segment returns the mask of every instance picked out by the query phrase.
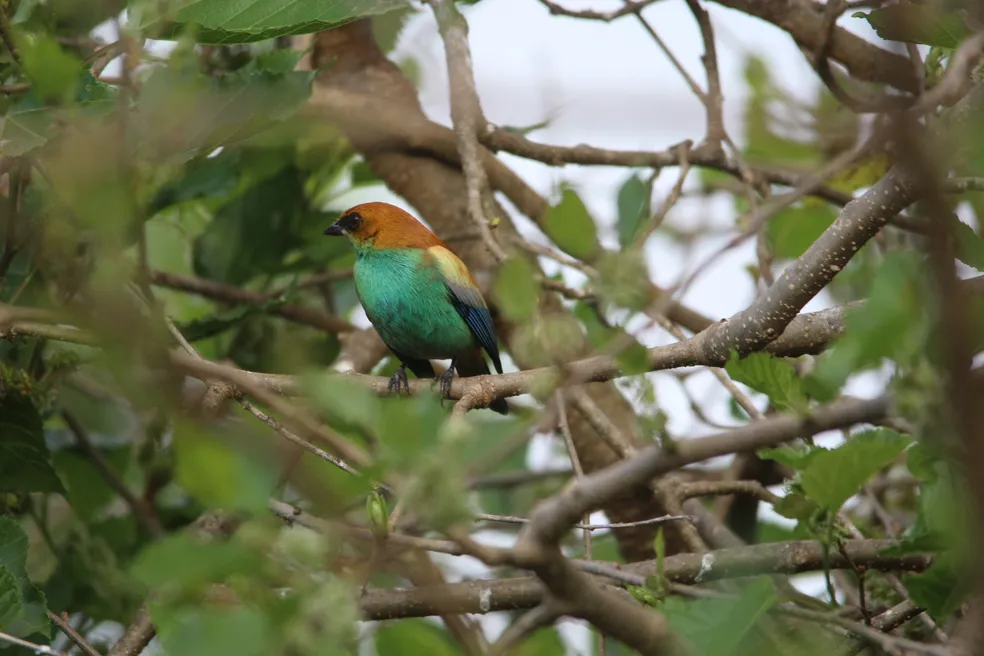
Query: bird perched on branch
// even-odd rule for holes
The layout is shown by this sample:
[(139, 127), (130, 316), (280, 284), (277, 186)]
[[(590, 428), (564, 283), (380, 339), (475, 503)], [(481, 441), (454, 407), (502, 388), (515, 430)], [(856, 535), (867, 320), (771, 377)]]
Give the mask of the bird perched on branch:
[[(369, 319), (386, 345), (401, 362), (400, 368), (390, 380), (389, 390), (409, 389), (406, 372), (407, 366), (419, 378), (436, 376), (429, 359), (451, 359), (451, 366), (438, 378), (442, 395), (448, 396), (455, 369), (463, 377), (490, 373), (481, 349), (489, 355), (498, 373), (502, 371), (496, 335), (489, 310), (470, 271), (445, 243), (407, 212), (388, 203), (372, 202), (358, 205), (346, 211), (323, 233), (332, 236), (345, 236), (355, 248), (357, 257), (354, 273), (356, 291)], [(506, 415), (509, 408), (504, 399), (496, 399), (489, 408)]]

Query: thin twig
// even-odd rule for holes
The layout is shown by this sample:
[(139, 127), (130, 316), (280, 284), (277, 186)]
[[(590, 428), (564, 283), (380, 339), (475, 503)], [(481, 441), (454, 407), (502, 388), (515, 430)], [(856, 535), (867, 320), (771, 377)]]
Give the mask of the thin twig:
[(452, 122), (457, 136), (457, 142), (466, 183), (468, 211), (484, 242), (496, 260), (500, 262), (506, 259), (506, 254), (493, 236), (490, 221), (484, 208), (489, 192), (488, 178), (482, 162), (481, 149), (478, 138), (479, 128), (486, 124), (478, 96), (471, 64), (472, 59), (467, 37), (468, 31), (467, 22), (452, 0), (427, 0), (433, 9), (445, 47), (449, 78)]
[[(358, 470), (347, 463), (342, 459), (327, 452), (313, 444), (303, 439), (287, 429), (279, 422), (260, 410), (254, 405), (240, 395), (236, 395), (236, 399), (244, 409), (248, 411), (290, 442), (337, 467), (345, 472), (356, 476), (360, 475)], [(169, 317), (166, 321), (168, 329), (185, 351), (190, 355), (201, 360), (200, 354), (187, 340)]]
[(622, 432), (581, 387), (572, 387), (569, 391), (574, 405), (609, 446), (622, 458), (630, 457), (636, 452), (635, 448)]
[(0, 632), (0, 642), (5, 642), (32, 650), (36, 654), (41, 654), (53, 656), (67, 656), (67, 654), (58, 651), (49, 646), (40, 645), (11, 635), (4, 632)]
[(539, 0), (552, 14), (608, 22), (627, 15), (639, 12), (647, 6), (659, 0), (626, 0), (624, 6), (616, 10), (605, 12), (593, 10), (579, 10), (567, 9), (556, 3), (549, 0)]
[[(632, 522), (595, 524), (583, 523), (572, 524), (570, 528), (589, 530), (588, 531), (630, 528), (673, 521), (695, 521), (691, 515), (665, 515), (659, 517), (649, 518)], [(477, 521), (482, 521), (513, 524), (528, 524), (531, 520), (527, 518), (516, 516), (479, 513), (474, 516)]]
[(61, 414), (69, 429), (75, 437), (80, 449), (95, 467), (107, 483), (130, 507), (134, 516), (149, 534), (155, 537), (162, 537), (166, 532), (153, 507), (135, 495), (126, 485), (99, 449), (94, 445), (85, 429), (73, 414), (67, 410), (63, 410)]
[(721, 144), (726, 136), (723, 115), (723, 98), (718, 65), (715, 38), (712, 26), (708, 12), (701, 6), (698, 0), (686, 0), (689, 8), (698, 23), (704, 45), (705, 51), (701, 58), (706, 71), (707, 81), (707, 91), (703, 101), (705, 105), (707, 114), (707, 130), (705, 142), (713, 149), (721, 149)]
[[(687, 71), (668, 47), (648, 21), (642, 16), (641, 7), (632, 12), (636, 17), (638, 21), (683, 78), (686, 83), (701, 102), (706, 105), (708, 97), (707, 92), (704, 91)], [(627, 4), (629, 0), (624, 0)]]
[(102, 656), (99, 651), (94, 648), (72, 625), (68, 619), (67, 614), (60, 615), (49, 610), (45, 611), (49, 619), (58, 626), (60, 630), (68, 636), (76, 646), (89, 656)]
[[(262, 293), (227, 285), (211, 280), (157, 270), (150, 270), (149, 277), (151, 284), (192, 293), (217, 301), (234, 304), (268, 305), (287, 290), (282, 290), (272, 293)], [(309, 326), (332, 333), (343, 333), (355, 330), (355, 326), (341, 318), (300, 305), (272, 304), (269, 308), (269, 313), (299, 324)]]
[(564, 614), (560, 607), (562, 605), (556, 600), (550, 599), (523, 614), (510, 625), (490, 647), (488, 651), (488, 656), (500, 656), (508, 653), (524, 639), (538, 629), (551, 624)]
[(833, 613), (827, 613), (789, 606), (781, 607), (781, 612), (788, 615), (812, 621), (839, 626), (857, 635), (871, 643), (879, 646), (891, 653), (899, 653), (901, 649), (934, 656), (952, 656), (951, 650), (942, 645), (922, 643), (885, 633), (851, 620), (840, 617)]
[[(558, 414), (558, 428), (561, 433), (576, 478), (582, 478), (584, 474), (571, 433), (567, 417), (566, 404), (563, 390), (557, 390), (554, 394), (554, 401)], [(592, 559), (591, 529), (584, 529), (583, 534), (585, 553), (585, 557), (588, 561)], [(585, 525), (590, 524), (590, 514), (586, 514), (583, 521)]]

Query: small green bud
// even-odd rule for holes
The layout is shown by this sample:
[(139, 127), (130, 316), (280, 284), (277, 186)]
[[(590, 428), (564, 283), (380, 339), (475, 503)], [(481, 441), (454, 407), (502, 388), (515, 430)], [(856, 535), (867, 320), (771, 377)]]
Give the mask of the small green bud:
[(371, 531), (378, 537), (385, 537), (388, 533), (388, 511), (386, 501), (377, 489), (373, 488), (368, 495), (366, 501), (366, 512), (370, 525)]

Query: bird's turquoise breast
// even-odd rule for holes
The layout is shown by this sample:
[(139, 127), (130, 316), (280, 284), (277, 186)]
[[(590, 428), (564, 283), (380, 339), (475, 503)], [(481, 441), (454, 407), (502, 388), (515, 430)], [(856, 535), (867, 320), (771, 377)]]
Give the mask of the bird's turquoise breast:
[(424, 254), (420, 249), (367, 250), (358, 253), (354, 271), (354, 279), (357, 293), (368, 317), (384, 342), (393, 350), (405, 356), (423, 359), (448, 359), (476, 347), (476, 342), (470, 330), (450, 301), (447, 288), (436, 267), (424, 261)]

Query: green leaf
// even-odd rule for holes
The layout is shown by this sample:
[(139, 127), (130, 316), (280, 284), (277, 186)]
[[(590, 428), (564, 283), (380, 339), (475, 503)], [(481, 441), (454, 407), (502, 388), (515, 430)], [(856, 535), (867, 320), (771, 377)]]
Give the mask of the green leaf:
[[(955, 475), (950, 465), (942, 460), (936, 460), (930, 467), (932, 471), (931, 479), (919, 487), (917, 506), (918, 514), (915, 522), (906, 535), (906, 541), (930, 544), (933, 550), (949, 549), (959, 553), (967, 553), (973, 548), (966, 527), (975, 520), (970, 516), (965, 500), (970, 493), (961, 478)], [(919, 445), (909, 451), (922, 450)]]
[(641, 586), (627, 585), (626, 589), (637, 602), (652, 607), (658, 607), (660, 600), (660, 595), (655, 593), (654, 590), (660, 590), (662, 585), (661, 580), (656, 577), (650, 577), (647, 581), (647, 586)]
[(773, 406), (778, 410), (804, 411), (808, 405), (803, 385), (793, 366), (787, 361), (765, 352), (756, 352), (739, 359), (737, 353), (732, 350), (731, 356), (726, 364), (726, 371), (733, 380), (740, 382), (768, 396)]
[(237, 187), (239, 180), (240, 150), (225, 150), (217, 156), (197, 159), (182, 168), (181, 176), (158, 190), (148, 205), (148, 215), (152, 216), (170, 206), (189, 201), (223, 197), (233, 192)]
[(395, 47), (406, 23), (417, 13), (417, 9), (408, 5), (404, 7), (384, 13), (373, 19), (372, 23), (374, 36), (380, 49), (385, 53), (390, 53)]
[(969, 591), (970, 587), (966, 564), (960, 564), (950, 551), (936, 557), (930, 567), (924, 572), (904, 576), (903, 581), (913, 601), (928, 612), (939, 623), (943, 623), (957, 610)]
[(141, 30), (153, 29), (158, 31), (156, 38), (173, 37), (178, 30), (194, 25), (196, 38), (200, 43), (215, 44), (246, 43), (265, 40), (281, 36), (311, 33), (326, 30), (344, 23), (408, 6), (408, 0), (177, 0), (169, 4), (175, 25), (164, 24), (163, 16), (151, 16), (141, 22)]
[[(0, 630), (18, 637), (25, 637), (37, 632), (50, 638), (50, 623), (46, 614), (46, 601), (44, 595), (29, 579), (27, 573), (27, 553), (30, 546), (28, 537), (14, 519), (0, 516), (0, 616), (3, 620), (0, 624)], [(16, 604), (11, 596), (11, 580), (13, 580), (16, 597)]]
[(551, 626), (538, 630), (513, 648), (509, 652), (518, 656), (563, 656), (567, 651), (556, 627)]
[(45, 443), (41, 417), (29, 398), (9, 392), (0, 401), (0, 450), (0, 492), (53, 492), (62, 493), (66, 490), (52, 467), (48, 449)]
[[(67, 498), (73, 509), (83, 521), (90, 521), (103, 508), (116, 497), (116, 493), (106, 482), (105, 477), (88, 459), (71, 452), (62, 450), (53, 455), (54, 466), (61, 480), (65, 483), (67, 490)], [(102, 455), (118, 474), (121, 475), (130, 453), (130, 448), (118, 448), (113, 450), (99, 449)]]
[(798, 470), (805, 469), (816, 455), (827, 450), (821, 447), (812, 447), (805, 444), (798, 444), (794, 445), (789, 445), (773, 448), (762, 449), (757, 452), (758, 457), (767, 460), (772, 460), (791, 468)]
[[(783, 135), (783, 126), (777, 124), (775, 104), (786, 105), (792, 112), (792, 102), (776, 85), (770, 76), (766, 61), (756, 56), (748, 56), (745, 67), (745, 78), (751, 90), (744, 110), (744, 127), (746, 143), (744, 153), (751, 161), (780, 165), (812, 166), (820, 163), (821, 151), (817, 143), (805, 143), (791, 139)], [(736, 207), (741, 215), (747, 210), (747, 204), (741, 194), (735, 194)]]
[[(871, 186), (883, 177), (892, 166), (893, 160), (886, 154), (876, 154), (864, 158), (843, 170), (827, 182), (829, 187), (847, 193), (851, 193), (861, 188)], [(853, 112), (852, 116), (857, 117)]]
[(415, 656), (419, 654), (426, 654), (430, 656), (456, 656), (459, 652), (447, 632), (441, 627), (420, 619), (411, 619), (393, 623), (383, 623), (375, 633), (375, 645), (377, 654)]
[(782, 210), (769, 221), (767, 228), (768, 240), (776, 257), (782, 259), (795, 259), (801, 256), (816, 239), (831, 225), (837, 214), (834, 208), (825, 202), (810, 198), (804, 200), (795, 206)]
[(604, 251), (597, 264), (598, 272), (598, 290), (605, 301), (621, 308), (639, 311), (643, 310), (652, 302), (654, 293), (643, 251), (641, 247), (628, 247), (619, 252)]
[(909, 42), (949, 48), (954, 48), (974, 33), (957, 11), (944, 12), (935, 7), (907, 3), (873, 10), (868, 13), (856, 12), (851, 17), (865, 19), (882, 39)]
[(212, 221), (194, 243), (193, 260), (195, 273), (200, 276), (238, 286), (261, 273), (274, 273), (282, 269), (285, 253), (301, 243), (298, 235), (299, 223), (305, 212), (303, 192), (299, 172), (290, 166), (278, 174), (255, 185), (238, 198), (220, 208)]
[(620, 244), (624, 247), (632, 243), (644, 221), (649, 217), (650, 209), (651, 187), (634, 173), (623, 184), (618, 192), (617, 201), (619, 237)]
[(176, 458), (175, 474), (178, 481), (183, 487), (201, 502), (215, 508), (257, 511), (266, 508), (267, 500), (276, 483), (276, 475), (267, 467), (263, 466), (244, 453), (226, 444), (207, 433), (187, 425), (178, 425), (174, 431), (174, 450)]
[(659, 527), (653, 543), (655, 553), (657, 562), (657, 575), (663, 576), (665, 555), (665, 540), (662, 527)]
[(161, 67), (154, 72), (143, 86), (133, 121), (134, 129), (146, 151), (159, 156), (177, 155), (185, 157), (212, 152), (215, 148), (242, 142), (292, 117), (310, 96), (314, 72), (308, 71), (272, 72), (261, 67), (261, 63), (254, 60), (242, 68), (216, 79), (190, 75), (176, 67)]
[(619, 351), (616, 357), (618, 362), (620, 371), (625, 375), (630, 376), (646, 373), (651, 370), (649, 350), (641, 343), (637, 340), (633, 338), (623, 349)]
[(320, 409), (324, 411), (330, 420), (340, 421), (371, 433), (376, 433), (379, 427), (382, 401), (367, 387), (341, 376), (326, 374), (311, 374), (304, 378), (305, 387)]
[(961, 261), (979, 271), (984, 271), (984, 242), (970, 226), (958, 220), (952, 221), (956, 255)]
[(837, 511), (845, 501), (858, 492), (866, 481), (900, 454), (911, 441), (893, 430), (881, 428), (857, 433), (837, 449), (817, 453), (800, 475), (800, 481), (806, 494), (823, 507), (832, 512)]
[(937, 470), (938, 465), (942, 464), (941, 458), (923, 442), (917, 442), (907, 451), (907, 465), (911, 474), (922, 481), (930, 484), (935, 482), (939, 477)]
[(811, 538), (796, 528), (791, 529), (773, 522), (759, 521), (757, 524), (757, 530), (755, 536), (755, 543), (783, 542), (792, 540), (807, 539)]
[(224, 653), (240, 656), (263, 656), (277, 652), (274, 632), (269, 614), (248, 607), (214, 608), (198, 607), (184, 608), (173, 614), (169, 613), (164, 617), (165, 610), (152, 608), (151, 613), (156, 625), (162, 627), (160, 638), (167, 653), (185, 656), (211, 656)]
[(0, 631), (4, 631), (9, 624), (22, 615), (23, 611), (18, 584), (16, 579), (6, 566), (0, 565)]
[(194, 342), (220, 334), (234, 327), (241, 325), (248, 319), (252, 317), (265, 314), (284, 304), (285, 300), (277, 298), (270, 298), (266, 302), (259, 304), (248, 303), (232, 307), (232, 308), (179, 324), (178, 328), (189, 342)]
[(570, 188), (564, 188), (560, 203), (548, 209), (542, 221), (542, 228), (558, 247), (575, 258), (590, 261), (598, 255), (600, 248), (598, 241), (596, 224), (578, 194)]
[(800, 522), (800, 526), (808, 524), (819, 509), (817, 504), (802, 494), (797, 492), (790, 492), (780, 499), (774, 506), (774, 510), (783, 517), (796, 520)]
[(669, 582), (665, 576), (665, 539), (662, 526), (660, 526), (654, 539), (653, 543), (654, 551), (656, 558), (656, 575), (647, 580), (647, 587), (655, 591), (660, 598), (664, 597), (669, 591)]
[(42, 98), (62, 102), (70, 99), (74, 94), (82, 69), (82, 62), (75, 56), (63, 50), (57, 41), (47, 34), (26, 34), (17, 39), (25, 71), (31, 80), (33, 90)]
[(53, 124), (53, 117), (50, 110), (32, 96), (19, 102), (12, 107), (2, 119), (2, 138), (0, 138), (0, 150), (4, 155), (13, 157), (27, 154), (43, 146), (48, 141)]
[(926, 310), (931, 301), (927, 295), (925, 265), (920, 255), (912, 251), (896, 251), (887, 255), (876, 270), (868, 299), (862, 306), (848, 311), (845, 317), (845, 332), (828, 352), (818, 358), (816, 368), (808, 377), (812, 393), (816, 394), (823, 390), (835, 394), (851, 374), (861, 369), (878, 364), (885, 357), (890, 357), (903, 365), (924, 356), (932, 321), (932, 313)]
[(263, 567), (263, 556), (258, 552), (236, 541), (201, 542), (188, 535), (172, 535), (150, 545), (139, 554), (130, 570), (132, 576), (149, 590), (168, 585), (189, 590), (196, 590), (207, 583), (220, 582), (232, 575), (242, 573), (256, 574)]
[(706, 598), (693, 601), (686, 601), (679, 597), (669, 597), (663, 603), (662, 612), (674, 630), (689, 642), (701, 656), (731, 656), (754, 629), (758, 620), (776, 601), (772, 583), (768, 578), (760, 577), (748, 584), (737, 599)]
[(507, 259), (501, 266), (492, 293), (496, 305), (504, 315), (512, 321), (519, 323), (529, 321), (539, 304), (539, 298), (540, 286), (534, 278), (534, 269), (526, 258), (518, 256)]

